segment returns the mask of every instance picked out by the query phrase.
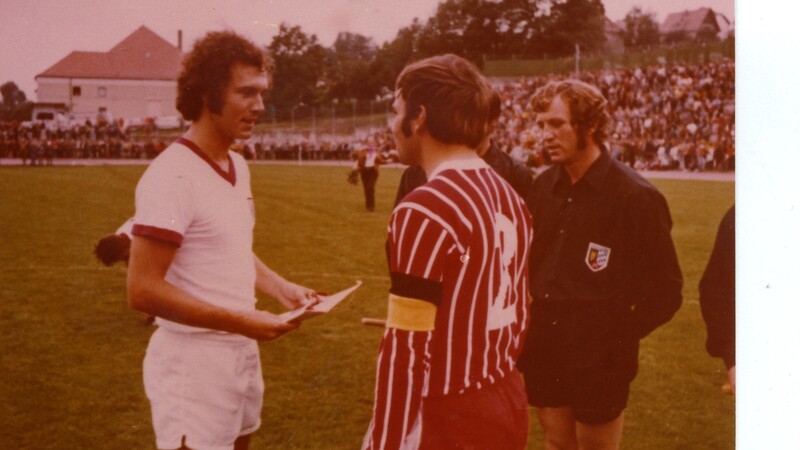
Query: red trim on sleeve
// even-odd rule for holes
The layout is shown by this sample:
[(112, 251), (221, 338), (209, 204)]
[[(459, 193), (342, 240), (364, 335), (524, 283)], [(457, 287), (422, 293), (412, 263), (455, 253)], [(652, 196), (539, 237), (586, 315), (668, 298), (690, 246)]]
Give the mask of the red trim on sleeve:
[(236, 173), (233, 161), (230, 155), (228, 155), (228, 165), (229, 169), (227, 173), (215, 162), (205, 154), (197, 144), (183, 137), (179, 137), (176, 142), (187, 147), (209, 164), (218, 174), (233, 186), (236, 184)]
[(162, 241), (180, 247), (182, 243), (183, 237), (182, 235), (174, 231), (157, 227), (137, 224), (135, 224), (132, 229), (131, 234), (135, 236), (146, 237)]

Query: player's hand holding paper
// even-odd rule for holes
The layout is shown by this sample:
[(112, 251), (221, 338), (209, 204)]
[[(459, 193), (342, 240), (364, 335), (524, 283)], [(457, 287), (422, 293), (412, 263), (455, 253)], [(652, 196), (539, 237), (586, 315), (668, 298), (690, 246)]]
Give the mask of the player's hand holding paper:
[(280, 319), (285, 322), (296, 322), (305, 320), (309, 318), (325, 314), (355, 291), (363, 283), (357, 280), (356, 284), (347, 289), (341, 291), (332, 295), (326, 296), (318, 296), (320, 302), (298, 308), (279, 315)]

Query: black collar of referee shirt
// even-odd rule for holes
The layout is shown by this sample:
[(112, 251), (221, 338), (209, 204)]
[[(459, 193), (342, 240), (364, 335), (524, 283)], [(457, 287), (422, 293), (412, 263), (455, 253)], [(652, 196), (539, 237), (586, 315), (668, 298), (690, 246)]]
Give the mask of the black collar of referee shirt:
[[(601, 154), (592, 164), (587, 171), (574, 185), (577, 186), (578, 184), (585, 185), (597, 191), (601, 190), (607, 174), (612, 164), (612, 161), (605, 147), (601, 147)], [(557, 175), (553, 180), (553, 184), (550, 191), (555, 192), (558, 188), (567, 189), (572, 185), (568, 174), (562, 165), (557, 168)]]
[(480, 157), (490, 165), (490, 166), (495, 167), (499, 161), (501, 161), (500, 153), (501, 151), (497, 146), (494, 140), (492, 138), (490, 141), (490, 145), (486, 152)]

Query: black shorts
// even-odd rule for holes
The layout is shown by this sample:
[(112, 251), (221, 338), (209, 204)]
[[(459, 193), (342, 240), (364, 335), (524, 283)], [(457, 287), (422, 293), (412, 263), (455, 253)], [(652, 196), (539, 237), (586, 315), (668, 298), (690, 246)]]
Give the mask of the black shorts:
[(529, 404), (536, 407), (570, 407), (577, 422), (593, 425), (606, 423), (617, 418), (627, 406), (630, 382), (612, 371), (595, 368), (567, 368), (562, 365), (556, 365), (551, 367), (530, 369), (523, 372)]
[(599, 424), (606, 423), (618, 417), (627, 405), (630, 383), (636, 375), (638, 354), (638, 340), (629, 339), (624, 323), (618, 322), (614, 301), (604, 303), (590, 302), (540, 302), (532, 313), (530, 330), (518, 365), (523, 373), (529, 403), (536, 407), (570, 407), (577, 421), (586, 424)]

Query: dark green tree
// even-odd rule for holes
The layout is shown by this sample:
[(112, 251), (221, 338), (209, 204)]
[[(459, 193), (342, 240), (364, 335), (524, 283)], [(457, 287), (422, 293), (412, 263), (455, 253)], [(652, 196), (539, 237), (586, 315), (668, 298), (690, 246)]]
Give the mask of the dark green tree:
[(540, 39), (544, 32), (544, 21), (540, 6), (543, 0), (502, 0), (497, 6), (500, 16), (498, 22), (498, 27), (502, 49), (496, 53), (496, 56), (513, 57), (540, 57), (545, 51), (541, 48), (544, 40)]
[(421, 58), (415, 47), (417, 36), (423, 26), (415, 17), (412, 24), (399, 30), (395, 38), (383, 44), (377, 51), (369, 67), (369, 71), (374, 90), (378, 95), (387, 96), (393, 92), (396, 79), (406, 64)]
[(447, 53), (465, 54), (464, 31), (474, 18), (476, 6), (479, 0), (446, 0), (438, 5), (436, 14), (430, 18), (417, 35), (415, 46), (421, 57), (427, 57)]
[(515, 56), (530, 58), (571, 56), (577, 43), (585, 53), (602, 49), (605, 42), (605, 11), (601, 0), (444, 0), (439, 6), (436, 13), (418, 33), (415, 48), (420, 57), (444, 53), (454, 53), (464, 56), (480, 66), (486, 56), (505, 57)]
[(625, 47), (629, 49), (640, 49), (658, 45), (660, 38), (659, 27), (653, 13), (644, 13), (640, 7), (633, 7), (626, 15), (624, 20), (625, 24), (625, 28), (623, 36)]
[(467, 23), (463, 33), (464, 56), (477, 64), (482, 65), (486, 56), (505, 53), (507, 44), (501, 31), (502, 13), (501, 4), (492, 1), (480, 0), (471, 5), (465, 12), (472, 18)]
[(2, 102), (0, 105), (0, 120), (29, 120), (32, 104), (28, 102), (25, 93), (19, 89), (15, 82), (9, 81), (0, 86), (0, 93), (2, 96)]
[(574, 54), (576, 44), (580, 46), (581, 52), (591, 53), (602, 49), (605, 43), (605, 10), (601, 0), (552, 0), (548, 14), (542, 17), (543, 26), (540, 38), (543, 42), (541, 47), (546, 57), (562, 57)]
[(340, 32), (330, 51), (326, 77), (330, 86), (327, 95), (328, 99), (337, 99), (341, 101), (353, 99), (361, 100), (373, 98), (377, 92), (378, 86), (369, 70), (371, 62), (374, 60), (377, 48), (371, 39), (359, 34), (344, 32)]
[(325, 69), (329, 51), (318, 43), (316, 35), (304, 33), (299, 26), (291, 26), (282, 22), (277, 33), (268, 47), (271, 53), (274, 67), (272, 73), (272, 86), (265, 99), (266, 103), (275, 106), (278, 115), (284, 118), (289, 117), (289, 109), (294, 105), (302, 103), (309, 105), (318, 105), (325, 98), (329, 87), (325, 78)]
[(481, 66), (485, 55), (493, 55), (506, 52), (506, 45), (501, 28), (504, 22), (502, 15), (502, 2), (483, 0), (446, 0), (439, 4), (436, 14), (428, 20), (417, 36), (416, 48), (421, 56), (429, 56), (446, 53), (453, 53), (458, 54)]

